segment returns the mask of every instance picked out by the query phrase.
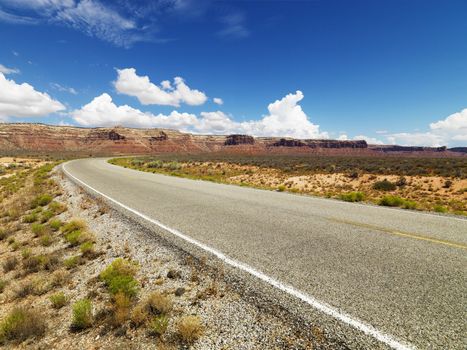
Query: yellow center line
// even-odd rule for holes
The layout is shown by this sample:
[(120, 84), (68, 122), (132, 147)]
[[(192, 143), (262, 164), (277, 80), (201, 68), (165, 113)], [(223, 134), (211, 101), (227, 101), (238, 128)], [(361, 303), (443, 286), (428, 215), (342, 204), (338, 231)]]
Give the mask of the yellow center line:
[(379, 231), (385, 233), (393, 235), (415, 239), (429, 242), (448, 246), (465, 250), (467, 250), (467, 245), (460, 243), (437, 239), (413, 233), (407, 232), (397, 231), (377, 226), (373, 225), (335, 218), (328, 218), (333, 221), (352, 225), (371, 229)]

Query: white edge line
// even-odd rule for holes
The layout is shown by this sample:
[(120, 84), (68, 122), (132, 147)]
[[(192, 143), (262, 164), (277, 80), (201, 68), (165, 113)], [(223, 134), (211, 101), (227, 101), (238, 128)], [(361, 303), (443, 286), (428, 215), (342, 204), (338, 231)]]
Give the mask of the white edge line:
[(190, 237), (175, 229), (169, 227), (157, 220), (153, 219), (142, 213), (133, 209), (101, 192), (77, 178), (67, 171), (63, 163), (62, 168), (66, 175), (103, 197), (126, 210), (182, 239), (215, 256), (227, 264), (233, 267), (248, 273), (253, 276), (292, 296), (297, 298), (318, 310), (372, 337), (394, 349), (401, 350), (415, 349), (413, 346), (405, 344), (389, 335), (382, 332), (358, 319), (340, 311), (325, 303), (317, 300), (313, 297), (302, 292), (289, 285), (274, 279), (248, 265), (227, 256), (221, 252), (209, 246)]

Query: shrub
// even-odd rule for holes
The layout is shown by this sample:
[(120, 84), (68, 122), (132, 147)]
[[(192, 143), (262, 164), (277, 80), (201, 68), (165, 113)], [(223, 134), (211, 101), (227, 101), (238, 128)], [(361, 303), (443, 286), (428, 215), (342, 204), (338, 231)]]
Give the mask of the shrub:
[(45, 206), (51, 202), (53, 198), (52, 197), (52, 196), (48, 194), (44, 194), (39, 196), (34, 199), (31, 205), (32, 210), (33, 209), (39, 206)]
[(31, 249), (27, 248), (26, 248), (21, 251), (22, 258), (25, 259), (29, 258), (32, 254), (32, 253)]
[(404, 202), (402, 206), (405, 209), (416, 209), (417, 207), (417, 203), (414, 201), (408, 200), (404, 200)]
[(434, 211), (440, 213), (444, 213), (448, 212), (448, 209), (445, 207), (441, 205), (435, 205), (433, 208)]
[(17, 285), (13, 292), (14, 292), (14, 298), (17, 299), (24, 298), (29, 295), (33, 294), (34, 288), (33, 283), (30, 281), (24, 281)]
[(447, 189), (451, 188), (451, 187), (453, 183), (451, 180), (446, 180), (443, 186), (443, 188)]
[(396, 189), (397, 188), (396, 184), (395, 184), (391, 182), (386, 179), (383, 179), (385, 180), (375, 182), (373, 185), (373, 189), (377, 190), (386, 191), (392, 191)]
[(397, 180), (396, 185), (396, 186), (401, 187), (403, 187), (407, 185), (407, 179), (405, 177), (402, 176)]
[(44, 294), (48, 292), (52, 287), (48, 279), (42, 278), (36, 278), (31, 282), (32, 284), (32, 294), (39, 296)]
[(283, 185), (279, 185), (281, 186), (278, 186), (277, 190), (278, 192), (282, 192), (285, 191), (286, 187)]
[(139, 286), (137, 279), (136, 281), (132, 276), (127, 276), (122, 275), (113, 277), (110, 282), (107, 286), (110, 293), (114, 295), (121, 293), (129, 297), (129, 298), (134, 297), (138, 294)]
[(169, 319), (166, 315), (162, 314), (157, 316), (152, 319), (149, 325), (150, 331), (155, 335), (159, 336), (163, 335), (166, 331), (168, 327), (169, 323)]
[(33, 223), (31, 226), (31, 230), (36, 237), (37, 237), (45, 233), (47, 227), (42, 224), (37, 223)]
[(64, 234), (79, 230), (83, 230), (86, 228), (86, 224), (81, 220), (76, 220), (76, 219), (67, 223), (63, 226), (62, 227), (62, 231)]
[(7, 273), (15, 269), (18, 263), (18, 262), (17, 258), (13, 256), (9, 256), (3, 263), (3, 269), (4, 273)]
[(146, 322), (148, 318), (148, 314), (147, 309), (145, 304), (137, 304), (133, 309), (131, 313), (131, 320), (133, 324), (136, 328), (140, 326)]
[(135, 263), (121, 258), (117, 258), (108, 266), (107, 266), (105, 270), (101, 272), (100, 277), (106, 284), (110, 284), (111, 280), (115, 277), (120, 276), (129, 276), (134, 277), (137, 271), (137, 267)]
[(190, 316), (182, 316), (177, 325), (178, 333), (184, 342), (190, 343), (195, 341), (201, 336), (203, 332), (203, 327), (200, 318), (197, 316), (192, 315)]
[(33, 309), (19, 308), (15, 308), (5, 318), (0, 325), (0, 341), (4, 342), (6, 340), (23, 341), (31, 337), (42, 336), (45, 332), (46, 326), (44, 320), (45, 318)]
[(54, 201), (52, 201), (48, 206), (49, 210), (50, 210), (55, 214), (59, 214), (65, 211), (66, 211), (66, 206), (65, 204)]
[(9, 234), (7, 230), (1, 229), (0, 230), (0, 241), (1, 241), (7, 238)]
[(40, 270), (41, 266), (41, 258), (38, 256), (30, 256), (26, 258), (22, 261), (23, 269), (27, 271), (29, 273), (37, 272)]
[(49, 234), (45, 234), (40, 238), (40, 242), (42, 246), (49, 246), (53, 243), (53, 239), (51, 235)]
[(341, 193), (340, 199), (341, 199), (348, 202), (359, 202), (363, 200), (365, 196), (364, 193), (360, 192), (348, 192), (350, 193), (342, 194)]
[(54, 271), (51, 278), (51, 285), (55, 287), (62, 286), (69, 280), (70, 276), (69, 272), (68, 272), (64, 270), (56, 270), (58, 271)]
[(26, 223), (32, 223), (36, 221), (37, 221), (37, 214), (32, 213), (30, 214), (29, 214), (23, 217), (23, 222)]
[(50, 210), (46, 210), (42, 212), (40, 220), (41, 223), (45, 223), (51, 219), (55, 214), (51, 211)]
[(404, 204), (404, 199), (398, 196), (389, 195), (381, 198), (379, 202), (379, 205), (386, 206), (394, 207), (398, 207)]
[(49, 227), (54, 231), (58, 231), (62, 225), (62, 224), (61, 220), (58, 219), (54, 219), (49, 221)]
[(51, 303), (53, 308), (58, 309), (59, 309), (67, 304), (67, 298), (63, 292), (57, 292), (59, 293), (54, 294), (49, 297), (49, 299)]
[(94, 248), (94, 243), (90, 241), (86, 241), (80, 245), (80, 251), (83, 256), (88, 257), (92, 257), (94, 254), (95, 253)]
[(169, 314), (173, 307), (173, 303), (170, 297), (163, 294), (159, 292), (152, 292), (148, 297), (146, 301), (146, 305), (149, 312), (153, 314)]
[(126, 321), (127, 321), (130, 315), (130, 307), (131, 301), (129, 297), (123, 293), (119, 292), (114, 297), (114, 317), (113, 321), (115, 326), (120, 326)]
[(73, 304), (72, 311), (72, 319), (71, 328), (74, 330), (80, 330), (88, 328), (92, 325), (93, 319), (92, 304), (90, 300), (85, 298), (78, 301)]
[(79, 265), (81, 261), (80, 256), (73, 256), (64, 260), (64, 264), (67, 269), (71, 269)]
[(80, 243), (82, 231), (80, 230), (75, 230), (77, 231), (72, 231), (66, 234), (65, 235), (65, 240), (72, 246), (76, 246)]

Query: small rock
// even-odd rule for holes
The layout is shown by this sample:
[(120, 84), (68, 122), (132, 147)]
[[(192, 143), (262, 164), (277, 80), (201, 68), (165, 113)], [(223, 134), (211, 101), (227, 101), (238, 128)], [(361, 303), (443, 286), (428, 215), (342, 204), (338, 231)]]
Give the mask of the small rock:
[(172, 269), (168, 271), (167, 276), (167, 277), (171, 279), (175, 279), (180, 277), (180, 272), (179, 272), (175, 270)]
[(179, 288), (177, 288), (174, 294), (177, 296), (182, 296), (185, 292), (185, 288), (181, 287)]

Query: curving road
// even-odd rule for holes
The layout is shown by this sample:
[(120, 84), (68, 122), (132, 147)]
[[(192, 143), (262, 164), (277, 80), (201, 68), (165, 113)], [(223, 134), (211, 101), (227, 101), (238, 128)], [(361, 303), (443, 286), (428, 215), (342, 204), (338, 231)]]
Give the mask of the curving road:
[(434, 349), (464, 349), (466, 345), (465, 333), (467, 298), (467, 220), (444, 216), (342, 202), (330, 200), (185, 179), (135, 171), (108, 164), (105, 159), (87, 159), (68, 162), (63, 167), (67, 175), (106, 196), (120, 205), (139, 213), (144, 219), (154, 220), (169, 231), (212, 251), (222, 258), (222, 253), (227, 256), (228, 262), (260, 278), (271, 279), (272, 288), (278, 288), (307, 302), (311, 309), (315, 308), (377, 339), (380, 347)]

